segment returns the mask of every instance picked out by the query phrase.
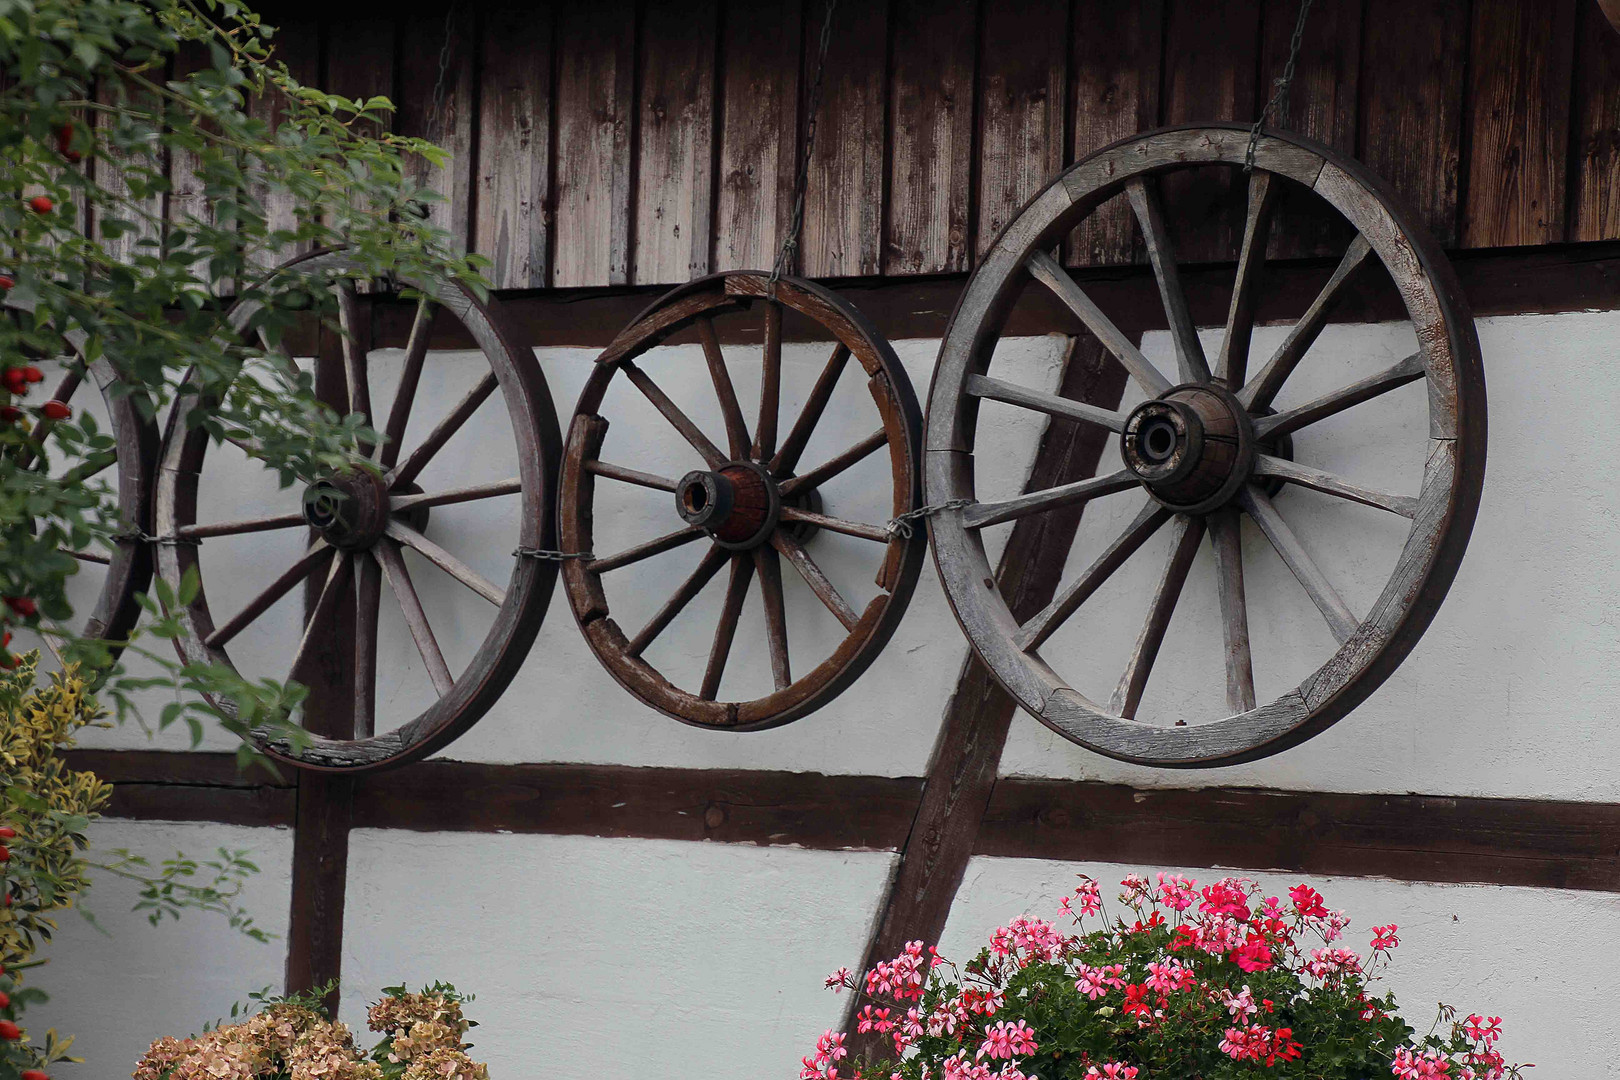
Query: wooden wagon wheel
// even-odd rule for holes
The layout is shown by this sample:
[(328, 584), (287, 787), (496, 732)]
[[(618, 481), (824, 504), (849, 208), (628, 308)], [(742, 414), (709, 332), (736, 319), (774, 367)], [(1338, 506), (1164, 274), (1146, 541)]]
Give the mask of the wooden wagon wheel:
[[(1116, 143), (1075, 164), (1032, 200), (1004, 230), (971, 280), (947, 331), (930, 396), (925, 487), (930, 504), (965, 498), (970, 504), (931, 518), (936, 564), (956, 614), (977, 653), (1022, 706), (1065, 737), (1103, 754), (1148, 765), (1198, 767), (1254, 760), (1298, 743), (1345, 715), (1391, 673), (1425, 630), (1456, 572), (1475, 518), (1484, 470), (1486, 412), (1482, 368), (1471, 313), (1449, 266), (1433, 241), (1409, 223), (1382, 182), (1323, 147), (1286, 134), (1261, 137), (1247, 184), (1248, 212), (1223, 344), (1217, 357), (1207, 357), (1194, 327), (1165, 228), (1158, 177), (1192, 167), (1228, 166), (1241, 184), (1248, 132), (1234, 127), (1191, 127), (1155, 132)], [(1006, 314), (1024, 287), (1048, 289), (1075, 314), (1149, 398), (1127, 415), (997, 379), (990, 362)], [(1144, 505), (1124, 533), (1078, 563), (1087, 566), (1046, 608), (1020, 625), (994, 585), (980, 532), (988, 525), (1128, 491)], [(986, 398), (1118, 432), (1124, 469), (1000, 502), (978, 502), (974, 486), (974, 440), (980, 401)], [(1125, 192), (1142, 229), (1178, 362), (1174, 380), (1159, 371), (1048, 253), (1106, 198)], [(1427, 378), (1430, 443), (1420, 492), (1414, 496), (1372, 490), (1294, 459), (1286, 437), (1308, 438), (1310, 425), (1408, 383)], [(1335, 272), (1274, 355), (1249, 374), (1248, 353), (1274, 198), (1285, 182), (1313, 191), (1357, 231)], [(1269, 406), (1323, 327), (1349, 279), (1372, 256), (1386, 268), (1417, 334), (1417, 352), (1377, 374), (1276, 414)], [(1153, 533), (1168, 525), (1173, 541), (1140, 631), (1123, 675), (1106, 708), (1079, 693), (1041, 657), (1041, 646)], [(1199, 544), (1207, 531), (1213, 549), (1225, 644), (1227, 715), (1161, 726), (1137, 721), (1134, 715)], [(1242, 514), (1252, 519), (1328, 623), (1339, 649), (1302, 683), (1269, 703), (1256, 705), (1239, 530)], [(1278, 485), (1298, 485), (1408, 518), (1413, 522), (1390, 580), (1363, 619), (1352, 613), (1271, 500)]]
[[(335, 291), (343, 334), (343, 364), (349, 411), (378, 419), (371, 426), (388, 437), (370, 452), (374, 467), (337, 472), (305, 486), (301, 512), (218, 523), (199, 518), (199, 480), (211, 439), (189, 420), (196, 397), (180, 395), (165, 433), (155, 500), (159, 574), (177, 590), (185, 572), (199, 565), (199, 543), (274, 529), (309, 528), (312, 541), (291, 566), (241, 609), (219, 623), (209, 609), (207, 573), (194, 600), (177, 612), (187, 632), (178, 645), (184, 660), (229, 663), (228, 643), (303, 580), (318, 572), (324, 581), (287, 670), (295, 680), (311, 658), (311, 644), (351, 595), (355, 606), (353, 703), (354, 739), (313, 736), (301, 747), (257, 733), (264, 751), (299, 768), (354, 772), (401, 764), (434, 752), (470, 727), (492, 706), (521, 664), (543, 619), (556, 578), (556, 563), (532, 556), (554, 547), (553, 480), (561, 442), (554, 407), (538, 363), (502, 324), (495, 305), (451, 278), (400, 281), (421, 294), (406, 346), (396, 394), (386, 414), (373, 409), (360, 303), (347, 276), (355, 272), (339, 250), (302, 257), (276, 272), (302, 274)], [(415, 482), (422, 471), (497, 390), (510, 419), (519, 475), (503, 481), (422, 492)], [(511, 542), (512, 572), (504, 586), (493, 582), (430, 537), (429, 512), (433, 507), (515, 495), (521, 499), (521, 515)], [(463, 671), (450, 669), (402, 554), (406, 547), (498, 609), (493, 622)], [(425, 707), (396, 724), (377, 714), (379, 608), (385, 581), (394, 595), (436, 695)], [(423, 409), (418, 391), (438, 309), (461, 325), (489, 366), (470, 389), (443, 412)], [(257, 307), (243, 302), (231, 314), (240, 333)], [(274, 362), (292, 363), (282, 351)]]
[[(669, 533), (617, 553), (574, 559), (564, 566), (565, 589), (588, 644), (615, 678), (639, 699), (676, 719), (704, 727), (757, 731), (805, 716), (837, 696), (865, 670), (890, 637), (912, 593), (926, 546), (922, 531), (840, 519), (816, 499), (829, 481), (880, 450), (887, 449), (891, 476), (890, 514), (897, 517), (917, 507), (921, 414), (908, 378), (886, 341), (854, 309), (814, 283), (755, 272), (734, 272), (702, 278), (668, 293), (639, 316), (599, 357), (572, 418), (564, 457), (559, 522), (561, 545), (569, 552), (591, 552), (596, 485), (605, 480), (669, 493)], [(600, 459), (609, 421), (599, 413), (611, 382), (622, 374), (696, 451), (695, 469), (678, 478), (653, 475)], [(725, 429), (724, 449), (710, 440), (634, 360), (671, 336), (690, 327), (701, 343)], [(611, 616), (604, 575), (688, 543), (709, 545), (697, 567), (646, 624), (628, 638)], [(643, 652), (719, 572), (729, 567), (727, 590), (698, 687), (683, 690), (647, 661)], [(872, 434), (801, 473), (800, 461), (852, 356), (864, 370), (873, 405)], [(784, 313), (807, 318), (830, 337), (831, 354), (786, 436), (778, 439)], [(759, 578), (774, 690), (749, 700), (721, 700), (720, 689), (747, 594), (753, 577)], [(790, 657), (780, 560), (785, 558), (846, 631), (841, 643), (812, 668)], [(861, 611), (845, 600), (807, 549), (807, 527), (871, 541), (879, 591)], [(762, 330), (760, 406), (751, 436), (717, 337), (716, 319), (742, 319)]]
[[(149, 584), (152, 572), (151, 551), (143, 536), (150, 523), (152, 478), (158, 453), (158, 431), (145, 395), (124, 385), (113, 364), (104, 356), (88, 362), (84, 353), (85, 334), (74, 328), (61, 336), (62, 348), (56, 359), (62, 367), (62, 375), (50, 392), (49, 398), (82, 409), (90, 395), (89, 383), (101, 395), (115, 447), (112, 453), (95, 453), (73, 467), (70, 476), (83, 482), (112, 469), (119, 523), (116, 539), (106, 550), (66, 551), (85, 567), (99, 568), (100, 586), (93, 606), (77, 631), (80, 637), (105, 641), (115, 657), (134, 629), (141, 613), (139, 599)], [(31, 430), (32, 460), (43, 467), (48, 457), (41, 451), (56, 422), (44, 417)], [(5, 308), (32, 314), (33, 306), (7, 298)]]

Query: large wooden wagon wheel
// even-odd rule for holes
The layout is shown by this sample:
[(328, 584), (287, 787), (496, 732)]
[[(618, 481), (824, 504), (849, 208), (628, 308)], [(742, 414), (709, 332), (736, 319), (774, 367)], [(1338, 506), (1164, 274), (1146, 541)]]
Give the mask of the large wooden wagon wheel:
[[(1393, 671), (1427, 627), (1457, 570), (1475, 517), (1483, 476), (1486, 421), (1484, 383), (1472, 316), (1448, 264), (1433, 242), (1409, 223), (1380, 181), (1321, 146), (1284, 134), (1260, 138), (1251, 175), (1242, 177), (1248, 131), (1229, 127), (1192, 127), (1155, 132), (1114, 144), (1074, 165), (1031, 201), (1002, 233), (971, 280), (946, 335), (930, 396), (925, 484), (928, 502), (970, 501), (931, 519), (937, 566), (956, 614), (978, 654), (1023, 707), (1067, 738), (1106, 755), (1145, 764), (1192, 767), (1251, 761), (1298, 743), (1345, 715)], [(1124, 368), (1149, 399), (1127, 414), (1078, 402), (1000, 379), (990, 363), (1006, 314), (1025, 287), (1051, 290)], [(1207, 356), (1194, 326), (1166, 230), (1158, 178), (1183, 169), (1228, 166), (1248, 198), (1245, 229), (1222, 347)], [(974, 451), (979, 402), (988, 398), (1118, 433), (1124, 467), (1079, 482), (990, 503), (975, 498)], [(1048, 253), (1104, 200), (1125, 193), (1140, 226), (1165, 309), (1177, 367), (1173, 377), (1159, 371)], [(988, 526), (1102, 497), (1135, 498), (1142, 507), (1126, 530), (1095, 552), (1076, 552), (1069, 564), (1085, 567), (1045, 609), (1020, 624), (995, 586), (980, 532)], [(1271, 404), (1325, 325), (1328, 313), (1358, 268), (1375, 259), (1387, 270), (1416, 332), (1418, 351), (1383, 371), (1278, 413)], [(1251, 333), (1275, 197), (1284, 185), (1307, 188), (1346, 219), (1356, 232), (1335, 272), (1274, 354), (1249, 371)], [(1308, 445), (1313, 425), (1420, 379), (1427, 379), (1430, 440), (1420, 491), (1413, 495), (1374, 490), (1294, 459), (1293, 441)], [(1148, 725), (1135, 715), (1198, 546), (1207, 533), (1213, 550), (1224, 639), (1227, 715)], [(1143, 625), (1118, 628), (1137, 642), (1107, 705), (1087, 700), (1042, 656), (1041, 647), (1151, 535), (1167, 527), (1173, 538)], [(1339, 648), (1298, 686), (1267, 703), (1256, 703), (1248, 615), (1261, 601), (1246, 595), (1238, 526), (1245, 515), (1252, 520), (1325, 619)], [(1353, 613), (1272, 501), (1282, 485), (1297, 485), (1412, 520), (1393, 573), (1369, 612)]]
[[(113, 363), (104, 355), (90, 362), (84, 353), (85, 334), (75, 328), (60, 336), (60, 349), (53, 358), (61, 367), (61, 375), (49, 392), (48, 400), (61, 401), (76, 410), (86, 407), (93, 393), (99, 393), (114, 445), (110, 452), (92, 452), (72, 467), (66, 477), (82, 482), (110, 472), (118, 514), (118, 530), (111, 544), (99, 549), (65, 551), (81, 563), (80, 573), (100, 575), (95, 601), (76, 632), (80, 637), (105, 641), (112, 656), (119, 654), (141, 615), (140, 599), (151, 579), (153, 558), (143, 535), (150, 524), (151, 483), (158, 452), (158, 432), (149, 402), (142, 393), (124, 385)], [(56, 422), (42, 417), (29, 434), (30, 449), (23, 451), (36, 467), (45, 468), (49, 458), (44, 446)], [(31, 317), (34, 307), (8, 298), (5, 307)]]
[[(886, 341), (850, 306), (809, 281), (736, 271), (698, 279), (667, 294), (643, 313), (599, 356), (571, 421), (561, 481), (560, 542), (569, 553), (591, 553), (596, 489), (604, 481), (666, 492), (669, 532), (623, 551), (573, 559), (564, 566), (566, 592), (588, 644), (616, 679), (641, 700), (672, 717), (699, 726), (737, 730), (767, 729), (803, 717), (836, 697), (864, 671), (890, 637), (911, 596), (926, 547), (922, 530), (840, 519), (834, 499), (820, 500), (824, 485), (868, 457), (886, 450), (890, 468), (889, 518), (911, 512), (919, 496), (920, 411), (908, 378)], [(609, 388), (618, 375), (631, 383), (694, 450), (693, 470), (680, 477), (652, 475), (600, 457), (610, 421), (600, 414)], [(651, 348), (689, 327), (701, 343), (725, 430), (723, 444), (714, 443), (635, 361)], [(698, 566), (646, 623), (628, 636), (611, 615), (605, 580), (614, 571), (690, 543), (707, 545)], [(726, 592), (701, 676), (691, 688), (681, 688), (647, 660), (643, 653), (722, 569), (728, 570)], [(803, 472), (800, 462), (852, 357), (864, 373), (872, 403), (871, 434)], [(831, 353), (787, 434), (779, 438), (784, 313), (796, 313), (826, 332)], [(725, 700), (720, 693), (745, 600), (756, 577), (763, 606), (773, 690), (745, 700)], [(810, 665), (790, 652), (781, 565), (784, 558), (843, 627), (846, 635), (830, 654)], [(843, 598), (809, 551), (808, 533), (818, 529), (870, 541), (879, 592), (860, 611)], [(743, 320), (760, 329), (760, 404), (751, 434), (715, 330), (721, 320)]]
[[(220, 619), (209, 607), (207, 573), (194, 599), (178, 612), (187, 632), (178, 645), (185, 660), (230, 663), (229, 642), (312, 574), (323, 582), (285, 673), (298, 680), (339, 604), (353, 602), (353, 739), (311, 736), (306, 746), (260, 737), (265, 752), (298, 767), (352, 772), (400, 764), (433, 753), (471, 726), (492, 706), (519, 667), (542, 622), (556, 577), (556, 563), (535, 556), (554, 547), (553, 480), (561, 442), (554, 407), (534, 355), (505, 330), (492, 300), (480, 300), (458, 280), (400, 281), (420, 294), (394, 397), (386, 413), (372, 400), (363, 316), (347, 258), (340, 250), (306, 256), (276, 271), (303, 275), (336, 292), (348, 407), (387, 437), (371, 451), (371, 465), (333, 473), (305, 485), (301, 512), (230, 521), (213, 521), (199, 501), (199, 480), (212, 438), (188, 419), (197, 399), (180, 395), (165, 434), (155, 503), (160, 575), (178, 591), (183, 575), (199, 563), (199, 544), (273, 529), (309, 529), (310, 542), (300, 557), (246, 605)], [(415, 481), (487, 399), (498, 393), (510, 420), (519, 474), (503, 481), (423, 491)], [(432, 507), (515, 496), (521, 500), (521, 516), (500, 553), (511, 552), (510, 578), (498, 585), (433, 538)], [(444, 573), (497, 609), (493, 622), (462, 671), (451, 669), (402, 553), (416, 551), (433, 574)], [(386, 581), (433, 687), (433, 697), (401, 716), (378, 715), (377, 624)], [(471, 338), (487, 367), (459, 400), (433, 404), (418, 392), (437, 315), (441, 334), (448, 315)], [(243, 302), (231, 314), (238, 332), (249, 324), (255, 306)], [(292, 363), (286, 353), (267, 349), (274, 363)]]

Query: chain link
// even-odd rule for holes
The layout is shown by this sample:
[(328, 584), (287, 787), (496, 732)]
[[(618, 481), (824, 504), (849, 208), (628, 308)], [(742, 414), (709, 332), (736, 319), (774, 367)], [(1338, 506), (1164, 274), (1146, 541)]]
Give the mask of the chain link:
[(825, 15), (820, 37), (818, 60), (813, 83), (807, 102), (806, 136), (794, 188), (794, 203), (788, 233), (784, 239), (776, 259), (769, 280), (773, 286), (789, 268), (798, 246), (799, 234), (802, 228), (810, 162), (815, 139), (820, 100), (826, 63), (837, 0), (827, 0)]
[(594, 560), (595, 556), (590, 552), (569, 552), (520, 546), (512, 551), (512, 556), (523, 558), (531, 558), (546, 561), (565, 561), (577, 559), (589, 562)]
[(897, 516), (889, 521), (885, 526), (885, 532), (892, 536), (897, 536), (909, 540), (914, 536), (914, 530), (910, 522), (940, 513), (965, 507), (974, 504), (973, 499), (959, 498), (936, 504), (924, 506)]
[(438, 60), (438, 75), (426, 117), (424, 136), (431, 139), (437, 137), (437, 125), (443, 111), (447, 74), (451, 58), (454, 29), (454, 5), (447, 7), (443, 32), (443, 40)]
[(201, 539), (182, 537), (175, 535), (152, 535), (138, 528), (134, 528), (118, 533), (112, 534), (109, 538), (116, 542), (131, 542), (152, 543), (165, 546), (185, 546), (200, 547)]
[(1245, 156), (1244, 172), (1248, 173), (1253, 171), (1257, 145), (1261, 135), (1262, 127), (1274, 113), (1286, 122), (1291, 84), (1295, 75), (1297, 61), (1301, 48), (1308, 15), (1314, 0), (1302, 0), (1290, 42), (1290, 51), (1281, 77), (1274, 81), (1272, 94), (1252, 128)]

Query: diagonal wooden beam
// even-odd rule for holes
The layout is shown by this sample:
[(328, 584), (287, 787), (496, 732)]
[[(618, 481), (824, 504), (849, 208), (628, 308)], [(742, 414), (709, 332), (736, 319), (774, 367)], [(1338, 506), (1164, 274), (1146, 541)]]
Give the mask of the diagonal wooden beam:
[[(978, 831), (997, 778), (999, 763), (1016, 705), (973, 654), (968, 655), (948, 705), (930, 763), (917, 814), (875, 924), (860, 971), (897, 954), (908, 940), (938, 941), (976, 843)], [(1019, 622), (1027, 620), (1047, 605), (1056, 592), (1084, 507), (1077, 506), (1017, 520), (998, 568), (998, 583)], [(1043, 435), (1025, 490), (1037, 490), (1094, 476), (1112, 434), (1096, 426), (1054, 416)], [(1060, 396), (1109, 409), (1118, 408), (1128, 376), (1093, 337), (1071, 338), (1060, 379)], [(845, 1031), (849, 1030), (853, 1057), (882, 1052), (875, 1037), (855, 1035), (854, 1017), (865, 997), (857, 992), (849, 1000)], [(1138, 307), (1121, 331), (1138, 342), (1145, 327)]]

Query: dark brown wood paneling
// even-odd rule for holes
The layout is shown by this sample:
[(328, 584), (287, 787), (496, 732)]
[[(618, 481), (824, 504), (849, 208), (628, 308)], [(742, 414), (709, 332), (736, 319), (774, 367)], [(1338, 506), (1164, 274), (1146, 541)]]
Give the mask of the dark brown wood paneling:
[(718, 0), (682, 0), (647, 5), (641, 23), (638, 157), (632, 280), (642, 284), (683, 282), (709, 272), (710, 255)]
[[(1070, 70), (1073, 125), (1071, 156), (1076, 161), (1115, 141), (1158, 126), (1160, 110), (1160, 67), (1163, 38), (1163, 0), (1142, 0), (1138, 3), (1077, 6), (1073, 20), (1073, 45)], [(1065, 260), (1069, 265), (1092, 266), (1129, 263), (1141, 256), (1139, 233), (1127, 201), (1116, 197), (1093, 213), (1071, 235), (1065, 247)]]
[(503, 765), (430, 761), (360, 778), (355, 793), (354, 827), (628, 837), (800, 846), (818, 850), (862, 849), (893, 850), (903, 841), (915, 810), (921, 779), (791, 773), (765, 770), (689, 770), (587, 765)]
[[(324, 24), (325, 58), (323, 90), (361, 101), (380, 96), (396, 100), (395, 71), (398, 29), (394, 19), (383, 17), (335, 18)], [(380, 134), (382, 128), (373, 127), (373, 134)]]
[(969, 265), (969, 207), (971, 195), (976, 2), (942, 4), (919, 0), (895, 0), (892, 34), (893, 71), (889, 102), (890, 160), (887, 233), (881, 271), (888, 275), (963, 271)]
[[(1251, 122), (1258, 111), (1255, 76), (1260, 24), (1260, 0), (1231, 0), (1219, 6), (1199, 0), (1168, 0), (1165, 35), (1163, 120), (1167, 124), (1186, 124), (1217, 120)], [(1170, 178), (1163, 184), (1163, 201), (1177, 258), (1185, 262), (1234, 261), (1241, 238), (1244, 207), (1243, 186), (1234, 189), (1233, 171), (1228, 168), (1209, 168)]]
[(1613, 891), (1620, 890), (1620, 805), (1481, 798), (1293, 792), (1252, 789), (1158, 790), (1089, 782), (1007, 779), (997, 783), (981, 830), (980, 855), (1122, 862), (1140, 866), (1214, 866), (1431, 881)]
[(450, 160), (441, 168), (418, 156), (408, 163), (408, 176), (443, 195), (445, 200), (429, 204), (428, 219), (450, 233), (457, 248), (464, 250), (471, 237), (474, 59), (477, 28), (473, 9), (453, 9), (449, 18), (437, 13), (407, 15), (401, 24), (399, 50), (399, 96), (396, 126), (399, 133), (427, 138), (447, 152)]
[(1360, 99), (1360, 159), (1389, 182), (1415, 213), (1417, 221), (1448, 247), (1457, 241), (1464, 71), (1469, 31), (1469, 0), (1367, 0)]
[[(302, 83), (313, 85), (319, 77), (320, 27), (315, 21), (305, 18), (285, 20), (279, 23), (274, 39), (273, 60), (285, 63), (292, 77)], [(294, 196), (286, 190), (259, 186), (253, 192), (261, 200), (270, 230), (296, 228)], [(286, 102), (279, 90), (270, 87), (262, 94), (251, 98), (248, 103), (249, 114), (263, 121), (273, 129), (280, 126), (286, 115)], [(250, 263), (265, 267), (274, 266), (301, 253), (300, 245), (288, 244), (273, 250), (260, 250), (250, 254)]]
[(789, 223), (798, 157), (798, 106), (801, 54), (801, 0), (727, 0), (723, 14), (720, 124), (713, 269), (770, 269)]
[(1061, 169), (1066, 157), (1065, 122), (1069, 13), (1067, 0), (1000, 0), (987, 9), (982, 21), (979, 83), (975, 258), (981, 257), (1017, 211)]
[[(1358, 97), (1364, 0), (1317, 0), (1309, 14), (1289, 98), (1287, 115), (1274, 116), (1272, 126), (1306, 135), (1348, 156), (1355, 156), (1359, 102)], [(1342, 253), (1354, 233), (1338, 214), (1294, 184), (1284, 184), (1273, 217), (1273, 235), (1268, 251), (1269, 258), (1293, 258)], [(1264, 0), (1260, 93), (1267, 100), (1285, 69), (1299, 7), (1298, 0)]]
[(1572, 178), (1568, 214), (1568, 240), (1575, 241), (1609, 240), (1620, 237), (1620, 33), (1613, 30), (1596, 4), (1586, 4), (1581, 7), (1577, 44), (1572, 143)]
[(549, 284), (551, 89), (553, 10), (550, 6), (502, 5), (485, 13), (480, 28), (477, 188), (474, 228), (474, 249), (491, 260), (487, 275), (495, 288), (537, 288)]
[[(1014, 702), (975, 656), (968, 656), (936, 742), (915, 820), (859, 971), (897, 954), (908, 940), (938, 941), (977, 842), (979, 826), (992, 794), (1008, 730), (1017, 709)], [(1027, 620), (1052, 601), (1084, 509), (1078, 506), (1020, 519), (1014, 526), (997, 569), (998, 584), (1017, 621)], [(1025, 490), (1041, 490), (1093, 476), (1108, 440), (1103, 430), (1053, 418), (1044, 431)], [(1125, 371), (1090, 334), (1071, 339), (1060, 379), (1061, 395), (1113, 409), (1119, 405), (1126, 380)], [(1117, 325), (1133, 340), (1140, 339), (1141, 319), (1116, 315)], [(845, 1023), (852, 1023), (862, 995), (851, 994)], [(857, 1038), (857, 1046), (877, 1050), (877, 1038)]]
[(553, 284), (559, 286), (622, 284), (628, 280), (634, 100), (635, 4), (629, 0), (597, 0), (587, 4), (564, 4), (558, 11), (556, 109), (556, 212), (554, 221)]
[[(800, 274), (811, 277), (875, 275), (880, 272), (885, 173), (888, 0), (869, 0), (863, 4), (837, 7), (825, 68), (821, 103), (811, 156), (798, 264)], [(805, 92), (815, 77), (823, 15), (821, 5), (807, 5), (803, 32)]]
[(1465, 247), (1517, 246), (1561, 241), (1565, 234), (1565, 207), (1576, 0), (1539, 0), (1529, 5), (1518, 0), (1474, 0), (1467, 102), (1468, 181), (1461, 240)]

